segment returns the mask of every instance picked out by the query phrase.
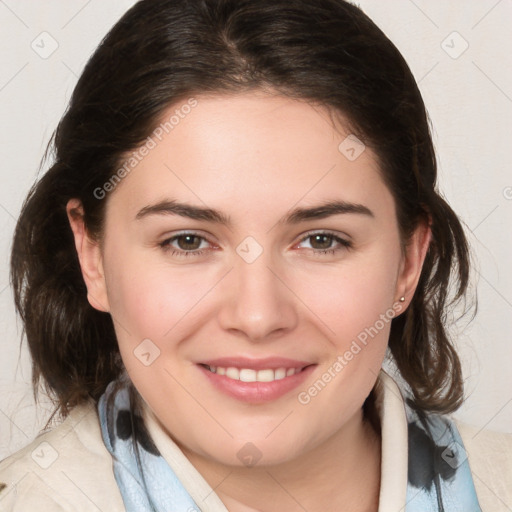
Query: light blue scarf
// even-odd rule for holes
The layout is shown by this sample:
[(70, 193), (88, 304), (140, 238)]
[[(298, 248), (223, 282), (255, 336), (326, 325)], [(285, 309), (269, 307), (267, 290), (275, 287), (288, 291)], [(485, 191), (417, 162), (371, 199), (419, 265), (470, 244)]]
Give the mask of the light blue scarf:
[[(130, 386), (128, 382), (113, 381), (99, 400), (98, 407), (103, 439), (108, 451), (112, 454), (114, 474), (127, 512), (200, 512), (201, 508), (192, 499), (152, 441), (140, 415), (132, 412), (130, 397)], [(406, 512), (481, 512), (467, 459), (461, 438), (454, 424), (447, 417), (436, 415), (426, 415), (413, 409), (412, 404), (406, 402), (409, 437), (409, 466)]]

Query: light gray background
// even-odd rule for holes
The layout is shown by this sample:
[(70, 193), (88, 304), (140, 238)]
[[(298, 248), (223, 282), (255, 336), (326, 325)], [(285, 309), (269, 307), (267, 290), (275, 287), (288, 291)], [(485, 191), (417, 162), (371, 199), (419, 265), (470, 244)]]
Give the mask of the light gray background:
[[(512, 432), (512, 346), (510, 335), (512, 324), (512, 181), (510, 144), (512, 129), (512, 66), (510, 22), (512, 18), (512, 2), (508, 0), (481, 0), (477, 2), (430, 0), (366, 0), (358, 3), (401, 50), (417, 79), (433, 122), (435, 143), (438, 151), (441, 189), (467, 226), (468, 235), (478, 260), (474, 283), (479, 295), (479, 312), (469, 327), (464, 320), (454, 329), (464, 366), (467, 400), (455, 416), (483, 428)], [(30, 383), (31, 373), (25, 343), (20, 353), (21, 324), (16, 319), (9, 285), (8, 262), (12, 234), (23, 199), (36, 177), (39, 164), (47, 143), (65, 109), (76, 81), (88, 58), (108, 30), (135, 1), (129, 0), (44, 0), (0, 0), (0, 114), (1, 118), (0, 217), (0, 459), (28, 443), (43, 425), (51, 408), (46, 400), (36, 407), (32, 399)], [(53, 44), (59, 47), (48, 57)]]

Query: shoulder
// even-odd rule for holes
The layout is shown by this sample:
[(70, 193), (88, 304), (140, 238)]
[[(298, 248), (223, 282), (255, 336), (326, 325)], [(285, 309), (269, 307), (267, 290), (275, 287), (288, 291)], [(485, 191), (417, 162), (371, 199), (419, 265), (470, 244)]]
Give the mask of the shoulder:
[(75, 407), (64, 421), (52, 430), (40, 435), (27, 446), (0, 462), (0, 511), (18, 512), (30, 510), (47, 511), (95, 511), (100, 510), (123, 511), (124, 507), (112, 469), (112, 459), (103, 442), (96, 408), (93, 401), (83, 405)]
[(512, 509), (512, 434), (492, 431), (475, 427), (463, 422), (452, 419), (460, 434), (471, 470), (475, 487), (483, 512), (490, 511), (496, 512), (501, 511), (508, 511)]

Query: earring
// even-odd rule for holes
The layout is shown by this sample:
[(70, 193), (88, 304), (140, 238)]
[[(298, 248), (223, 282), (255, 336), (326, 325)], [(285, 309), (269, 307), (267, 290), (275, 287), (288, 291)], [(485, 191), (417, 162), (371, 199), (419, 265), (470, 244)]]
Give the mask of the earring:
[(403, 296), (402, 297), (401, 296), (399, 300), (401, 301), (399, 302), (404, 302), (405, 301), (405, 297)]

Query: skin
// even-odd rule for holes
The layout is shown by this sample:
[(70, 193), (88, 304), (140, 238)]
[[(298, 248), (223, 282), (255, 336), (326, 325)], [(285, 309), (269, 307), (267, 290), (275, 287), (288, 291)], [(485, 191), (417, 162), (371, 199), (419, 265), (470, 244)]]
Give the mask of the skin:
[[(377, 511), (380, 476), (380, 438), (363, 418), (362, 405), (375, 383), (387, 348), (390, 322), (305, 406), (297, 400), (298, 393), (308, 389), (350, 346), (351, 342), (403, 296), (402, 311), (407, 308), (416, 287), (430, 239), (429, 226), (419, 225), (404, 253), (401, 248), (393, 198), (382, 180), (375, 155), (368, 147), (355, 161), (349, 161), (337, 148), (350, 132), (340, 123), (334, 124), (324, 108), (261, 91), (227, 96), (197, 97), (198, 105), (163, 138), (108, 197), (104, 236), (99, 244), (89, 237), (80, 216), (71, 213), (82, 209), (78, 200), (69, 201), (68, 213), (91, 306), (112, 314), (123, 360), (130, 376), (151, 411), (231, 511), (326, 510)], [(263, 357), (283, 356), (318, 364), (305, 384), (270, 403), (250, 404), (231, 398), (211, 386), (195, 364), (203, 360), (227, 356)], [(140, 209), (170, 199), (196, 206), (218, 209), (231, 219), (231, 226), (164, 213), (135, 218)], [(288, 225), (278, 221), (295, 207), (309, 208), (336, 199), (366, 206), (374, 214), (345, 213)], [(235, 250), (248, 235), (254, 238), (264, 251), (253, 263), (247, 263)], [(161, 354), (147, 367), (133, 353), (142, 340), (150, 338)], [(249, 441), (261, 452), (261, 460), (252, 468), (244, 466), (236, 454)], [(207, 240), (199, 239), (175, 241), (167, 252), (158, 244), (189, 229)], [(328, 238), (319, 240), (304, 237), (311, 231), (331, 233), (353, 243), (349, 249)], [(198, 250), (202, 255), (174, 256), (171, 251)], [(337, 253), (321, 254), (326, 245)], [(175, 104), (163, 118), (167, 118), (176, 108)]]

